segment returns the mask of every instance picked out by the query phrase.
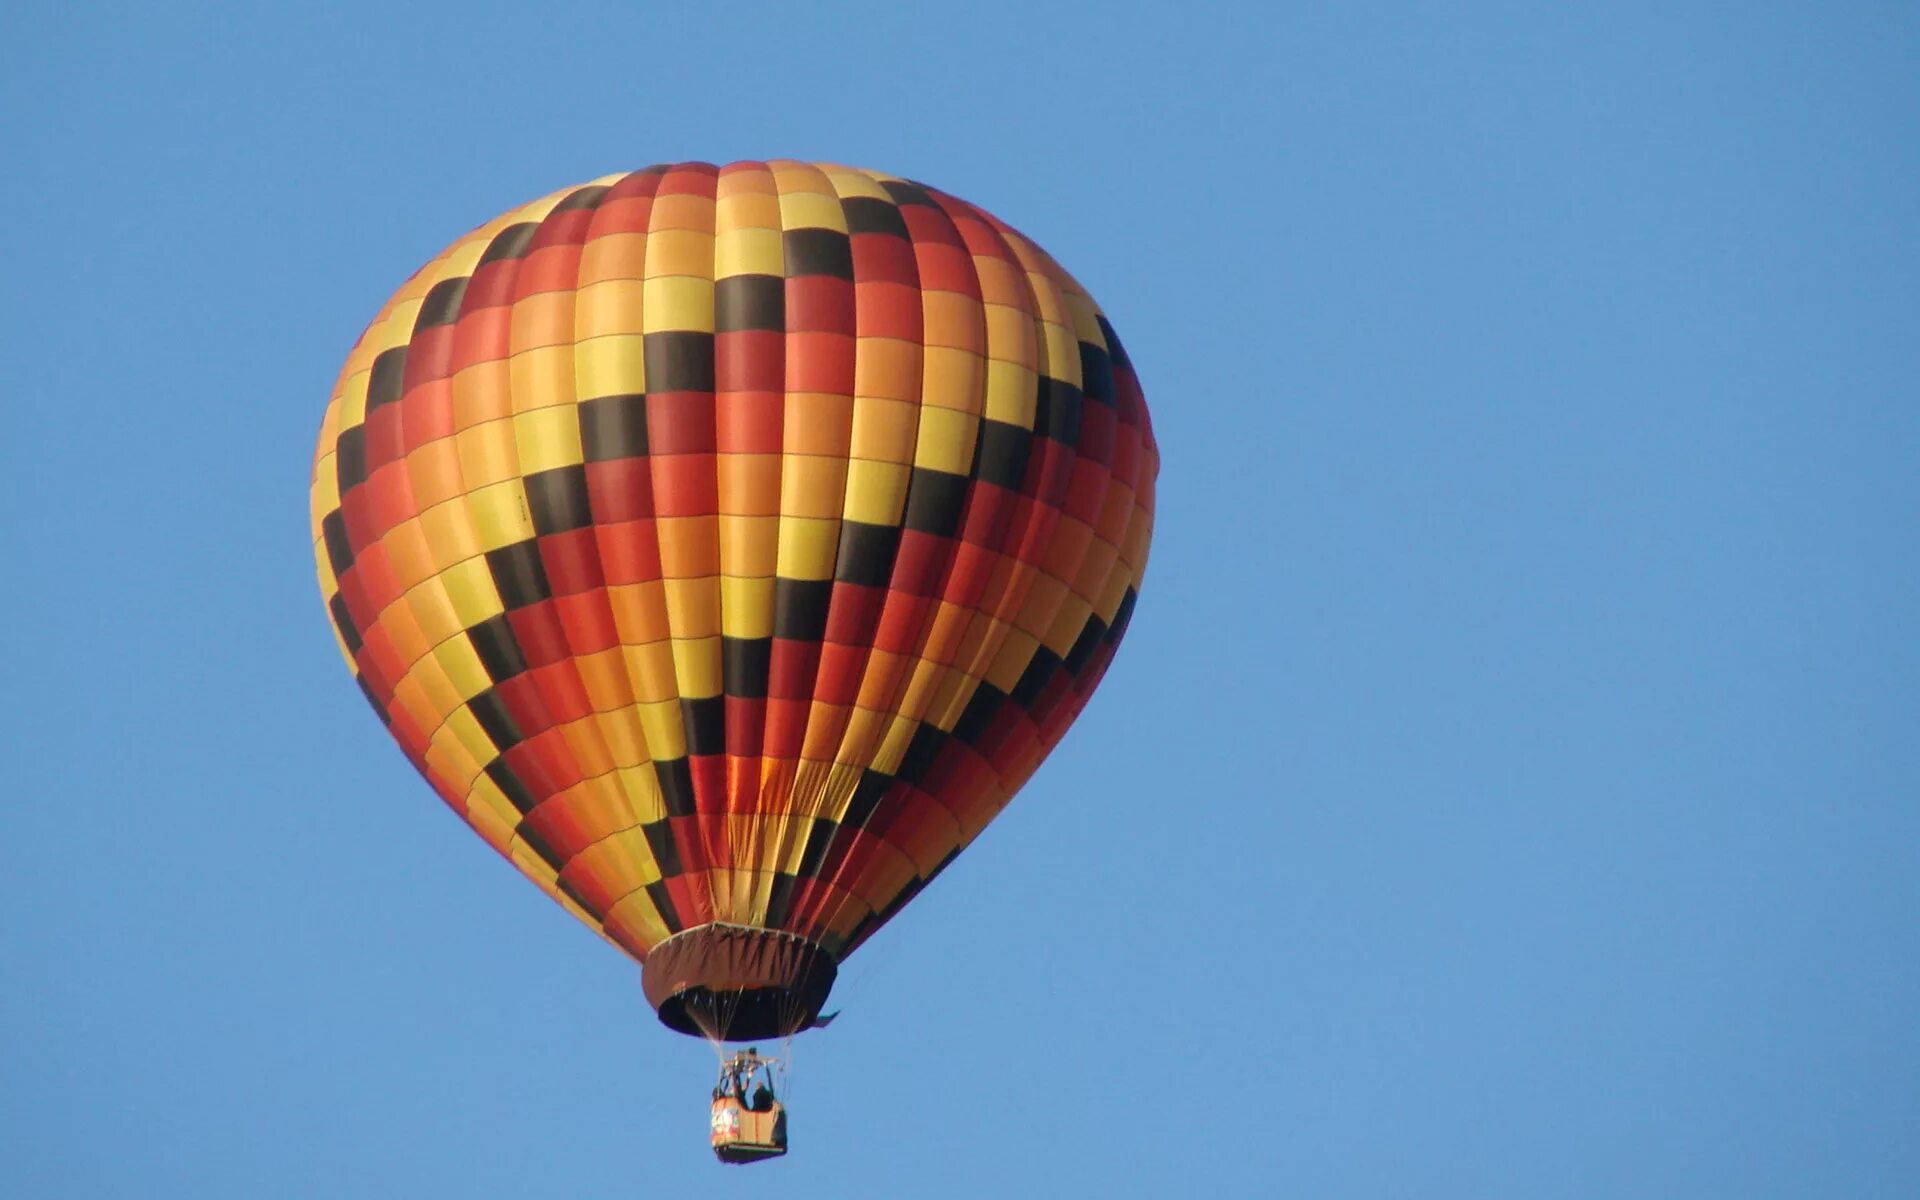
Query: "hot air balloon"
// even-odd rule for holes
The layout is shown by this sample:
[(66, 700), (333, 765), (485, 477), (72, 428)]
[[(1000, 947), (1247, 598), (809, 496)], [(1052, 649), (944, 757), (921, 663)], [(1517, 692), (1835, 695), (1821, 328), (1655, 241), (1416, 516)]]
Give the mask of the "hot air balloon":
[(452, 243), (389, 298), (346, 360), (322, 423), (310, 490), (318, 578), (346, 664), (393, 739), (452, 810), (546, 894), (641, 965), (644, 994), (667, 1026), (717, 1043), (789, 1036), (818, 1020), (839, 964), (951, 862), (1029, 778), (1086, 704), (1127, 628), (1147, 558), (1158, 456), (1141, 390), (1115, 331), (1085, 291), (1035, 244), (984, 211), (928, 186), (845, 166), (776, 161), (657, 166), (563, 190), (511, 211)]

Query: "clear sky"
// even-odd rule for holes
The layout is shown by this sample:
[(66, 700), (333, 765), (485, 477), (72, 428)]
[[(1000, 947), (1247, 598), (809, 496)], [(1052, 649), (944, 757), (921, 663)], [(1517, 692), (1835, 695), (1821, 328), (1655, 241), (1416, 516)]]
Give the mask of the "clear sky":
[[(0, 18), (0, 260), (9, 799), (0, 893), (0, 1192), (25, 1197), (659, 1197), (718, 1187), (793, 1196), (1908, 1197), (1920, 1194), (1920, 582), (1913, 545), (1920, 518), (1920, 12), (1905, 4), (822, 5), (780, 4), (130, 5), (11, 3)], [(791, 1157), (732, 1175), (704, 1147), (710, 1051), (656, 1025), (632, 967), (532, 889), (446, 813), (385, 738), (337, 660), (314, 584), (305, 510), (310, 451), (337, 366), (384, 296), (443, 243), (516, 203), (606, 173), (662, 161), (786, 156), (871, 165), (963, 195), (1030, 233), (1082, 279), (1114, 318), (1144, 381), (1164, 459), (1154, 557), (1127, 644), (1081, 724), (999, 824), (846, 967), (834, 1029), (800, 1039)]]

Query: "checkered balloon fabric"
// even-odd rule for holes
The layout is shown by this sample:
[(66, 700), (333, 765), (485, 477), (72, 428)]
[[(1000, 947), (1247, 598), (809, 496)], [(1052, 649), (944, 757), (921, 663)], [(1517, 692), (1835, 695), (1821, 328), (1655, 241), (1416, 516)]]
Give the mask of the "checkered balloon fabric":
[(712, 923), (787, 932), (843, 958), (967, 845), (1030, 776), (1087, 702), (1127, 627), (1147, 557), (1158, 456), (1139, 384), (1112, 327), (1075, 281), (1022, 235), (978, 209), (931, 188), (859, 169), (779, 161), (655, 167), (552, 194), (472, 231), (432, 260), (390, 299), (347, 359), (322, 424), (310, 493), (319, 582), (349, 668), (393, 738), (450, 807), (541, 889), (638, 960), (671, 935)]

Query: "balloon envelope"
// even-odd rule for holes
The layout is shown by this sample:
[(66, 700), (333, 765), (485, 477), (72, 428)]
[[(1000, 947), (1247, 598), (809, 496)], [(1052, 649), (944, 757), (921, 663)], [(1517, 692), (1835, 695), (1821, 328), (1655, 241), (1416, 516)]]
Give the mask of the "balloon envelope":
[(312, 520), (320, 584), (348, 665), (392, 737), (449, 806), (542, 890), (645, 966), (646, 993), (670, 1027), (715, 1037), (760, 1038), (811, 1023), (842, 960), (967, 845), (1034, 771), (1085, 704), (1126, 629), (1147, 557), (1158, 457), (1140, 388), (1115, 332), (1083, 289), (1030, 241), (983, 211), (933, 189), (865, 170), (781, 161), (649, 168), (554, 193), (473, 230), (425, 265), (386, 304), (347, 359), (324, 418), (312, 479)]

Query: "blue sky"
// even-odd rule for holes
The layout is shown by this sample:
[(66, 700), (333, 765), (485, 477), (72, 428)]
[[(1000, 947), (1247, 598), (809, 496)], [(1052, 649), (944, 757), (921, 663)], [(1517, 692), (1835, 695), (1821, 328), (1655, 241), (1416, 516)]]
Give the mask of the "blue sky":
[[(10, 232), (0, 299), (11, 432), (0, 444), (13, 775), (0, 904), (0, 1156), (20, 1197), (660, 1196), (719, 1186), (831, 1197), (1278, 1195), (1325, 1197), (1906, 1197), (1920, 1192), (1920, 764), (1916, 458), (1920, 456), (1920, 15), (1905, 5), (949, 5), (26, 5), (0, 16), (0, 211)], [(578, 928), (454, 822), (382, 736), (334, 654), (312, 578), (304, 499), (312, 443), (337, 364), (385, 295), (442, 244), (507, 207), (573, 182), (658, 161), (775, 156), (844, 160), (922, 179), (987, 207), (1043, 243), (1101, 298), (1142, 375), (1164, 457), (1154, 558), (1130, 637), (1093, 706), (1024, 796), (956, 866), (846, 966), (838, 1025), (799, 1042), (792, 1157), (727, 1175), (703, 1146), (710, 1051), (655, 1024), (632, 966)]]

